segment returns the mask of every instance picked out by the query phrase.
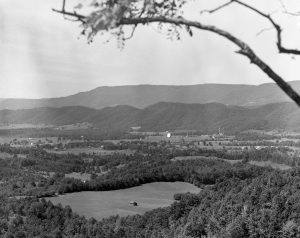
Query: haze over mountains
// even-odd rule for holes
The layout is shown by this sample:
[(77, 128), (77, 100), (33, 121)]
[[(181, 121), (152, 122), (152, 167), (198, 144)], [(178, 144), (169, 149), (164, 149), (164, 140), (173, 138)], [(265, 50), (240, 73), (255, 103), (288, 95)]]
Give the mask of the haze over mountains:
[(85, 122), (91, 123), (94, 126), (103, 130), (116, 131), (126, 131), (133, 126), (141, 126), (143, 131), (161, 131), (179, 129), (195, 129), (210, 132), (216, 132), (219, 127), (225, 128), (226, 131), (232, 133), (249, 129), (262, 129), (266, 130), (279, 129), (300, 129), (300, 111), (294, 103), (280, 103), (270, 104), (254, 108), (246, 108), (238, 106), (227, 106), (219, 103), (197, 104), (190, 104), (161, 102), (142, 109), (135, 108), (130, 106), (124, 106), (108, 107), (100, 110), (79, 106), (56, 108), (42, 108), (15, 110), (0, 110), (0, 123), (5, 123), (18, 124), (22, 123), (60, 125), (66, 125)]
[[(81, 106), (99, 109), (111, 106), (120, 105), (126, 105), (139, 108), (144, 108), (150, 105), (160, 102), (198, 103), (206, 103), (215, 102), (229, 105), (246, 106), (259, 106), (271, 103), (284, 102), (289, 102), (290, 100), (276, 85), (272, 83), (257, 85), (241, 85), (219, 84), (208, 84), (181, 86), (151, 85), (122, 86), (108, 87), (99, 87), (90, 91), (77, 93), (77, 94), (65, 97), (44, 99), (0, 99), (0, 109), (27, 109), (41, 107), (52, 107)], [(289, 83), (300, 93), (300, 81), (293, 81)]]

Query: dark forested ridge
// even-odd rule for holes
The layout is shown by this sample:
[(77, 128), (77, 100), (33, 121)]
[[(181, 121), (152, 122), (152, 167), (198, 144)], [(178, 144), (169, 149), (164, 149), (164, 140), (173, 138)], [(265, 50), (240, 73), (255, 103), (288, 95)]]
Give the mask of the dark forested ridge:
[(211, 132), (216, 130), (220, 127), (224, 128), (228, 132), (235, 132), (250, 129), (262, 129), (266, 130), (279, 129), (293, 129), (295, 130), (300, 128), (300, 113), (293, 103), (284, 103), (270, 104), (255, 108), (247, 108), (235, 106), (227, 106), (219, 103), (197, 104), (189, 104), (161, 102), (150, 106), (144, 109), (139, 109), (129, 106), (121, 106), (109, 107), (99, 110), (78, 106), (74, 107), (52, 108), (41, 108), (17, 110), (0, 110), (0, 123), (12, 123), (16, 124), (21, 123), (60, 125), (65, 125), (86, 122), (90, 123), (95, 127), (109, 130), (110, 131), (126, 131), (133, 126), (141, 126), (142, 130), (159, 131), (181, 129), (194, 129)]
[[(171, 102), (192, 103), (200, 103), (217, 102), (230, 105), (249, 106), (256, 106), (279, 102), (286, 102), (291, 100), (273, 83), (269, 83), (256, 86), (252, 85), (211, 84), (177, 86), (165, 85), (146, 85), (126, 86), (104, 87), (99, 87), (90, 91), (80, 93), (65, 97), (45, 99), (0, 99), (0, 109), (20, 109), (42, 107), (84, 106), (99, 109), (110, 106), (119, 105), (128, 105), (139, 108), (143, 108), (161, 101)], [(294, 81), (289, 83), (298, 91), (300, 91), (300, 81)]]

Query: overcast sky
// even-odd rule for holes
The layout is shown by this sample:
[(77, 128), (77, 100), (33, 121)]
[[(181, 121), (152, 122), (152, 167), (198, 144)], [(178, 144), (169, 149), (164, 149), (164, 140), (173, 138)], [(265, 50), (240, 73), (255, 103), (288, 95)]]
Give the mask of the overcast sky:
[[(0, 98), (16, 97), (33, 98), (65, 96), (71, 94), (92, 89), (99, 86), (137, 84), (166, 84), (175, 85), (213, 83), (251, 84), (260, 84), (272, 81), (242, 56), (234, 53), (237, 48), (229, 42), (211, 33), (195, 31), (193, 39), (184, 32), (181, 41), (170, 41), (163, 35), (157, 33), (153, 27), (140, 27), (136, 32), (134, 38), (127, 42), (124, 49), (120, 50), (114, 40), (107, 44), (103, 43), (101, 36), (96, 37), (95, 42), (89, 45), (84, 37), (78, 39), (80, 31), (78, 24), (64, 20), (61, 16), (51, 11), (52, 7), (60, 8), (61, 0), (0, 0)], [(260, 56), (288, 81), (299, 79), (300, 71), (300, 59), (294, 59), (290, 56), (279, 56), (275, 47), (274, 31), (268, 31), (256, 37), (256, 33), (270, 25), (266, 21), (259, 19), (247, 10), (232, 6), (210, 16), (206, 15), (200, 16), (198, 7), (191, 7), (186, 16), (191, 19), (197, 19), (204, 23), (212, 23), (233, 33), (249, 43)], [(300, 17), (291, 17), (281, 13), (279, 1), (275, 0), (259, 0), (260, 8), (267, 12), (271, 12), (278, 21), (282, 22), (285, 30), (284, 43), (292, 47), (300, 46)], [(198, 0), (196, 4), (207, 7), (215, 6), (224, 1)], [(299, 0), (288, 0), (290, 9), (300, 9)], [(248, 3), (256, 3), (259, 1), (252, 0)]]

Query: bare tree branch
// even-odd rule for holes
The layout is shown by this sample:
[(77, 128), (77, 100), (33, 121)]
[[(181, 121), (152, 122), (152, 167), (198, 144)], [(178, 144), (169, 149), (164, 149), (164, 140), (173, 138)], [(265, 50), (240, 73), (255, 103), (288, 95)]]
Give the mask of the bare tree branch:
[(249, 59), (251, 63), (255, 64), (258, 67), (272, 79), (273, 79), (280, 88), (300, 107), (300, 97), (297, 92), (293, 90), (291, 86), (282, 79), (278, 74), (274, 72), (270, 66), (269, 66), (257, 56), (251, 48), (244, 42), (234, 36), (228, 32), (211, 25), (205, 25), (198, 22), (193, 21), (189, 21), (183, 18), (176, 18), (176, 19), (164, 17), (153, 17), (149, 18), (145, 17), (146, 18), (138, 18), (122, 19), (119, 25), (127, 25), (146, 24), (154, 22), (168, 23), (178, 25), (184, 25), (202, 30), (209, 31), (217, 34), (227, 39), (236, 45), (241, 48), (236, 52), (245, 56)]
[(272, 27), (268, 27), (270, 28), (265, 28), (259, 31), (256, 35), (257, 36), (258, 36), (267, 31), (273, 30), (275, 28)]
[[(205, 10), (201, 12), (215, 13), (214, 12), (223, 8), (230, 5), (232, 3), (236, 3), (240, 5), (249, 9), (269, 21), (276, 31), (277, 35), (277, 47), (279, 51), (279, 53), (292, 54), (296, 55), (300, 55), (300, 50), (296, 49), (290, 49), (283, 46), (282, 41), (282, 30), (281, 26), (277, 23), (275, 21), (271, 16), (270, 14), (267, 14), (254, 7), (239, 0), (231, 0), (231, 1), (224, 4), (214, 9), (210, 10)], [(283, 5), (285, 10), (286, 9), (284, 5)], [(284, 3), (281, 1), (282, 5)]]
[(284, 11), (282, 11), (286, 14), (294, 16), (300, 16), (300, 12), (296, 13), (295, 13), (288, 11), (285, 5), (282, 0), (279, 0), (280, 3)]
[(127, 37), (124, 38), (124, 40), (128, 40), (132, 38), (134, 35), (134, 33), (137, 27), (137, 25), (134, 25), (131, 31), (131, 34)]
[[(73, 13), (71, 12), (66, 11), (65, 8), (66, 4), (66, 0), (63, 0), (62, 3), (62, 10), (52, 9), (55, 13), (56, 12), (62, 14), (64, 17), (64, 19), (72, 21), (81, 21), (79, 22), (85, 23), (86, 16), (85, 16), (78, 14), (74, 11)], [(67, 18), (64, 16), (69, 16), (75, 18), (75, 20)]]
[(219, 6), (211, 10), (207, 10), (207, 9), (200, 11), (200, 14), (206, 13), (210, 13), (210, 14), (222, 9), (223, 8), (224, 8), (229, 5), (233, 3), (233, 1), (231, 0), (230, 1)]
[(63, 0), (62, 6), (62, 10), (64, 13), (65, 10), (66, 0)]
[(296, 49), (292, 49), (286, 48), (282, 45), (282, 29), (280, 25), (276, 23), (272, 17), (268, 14), (266, 14), (259, 10), (249, 5), (238, 0), (231, 0), (253, 11), (266, 19), (272, 24), (275, 29), (277, 33), (277, 47), (279, 51), (279, 53), (284, 53), (289, 54), (300, 55), (300, 50)]
[[(221, 36), (227, 39), (239, 47), (238, 53), (247, 57), (250, 61), (258, 67), (274, 81), (300, 108), (300, 97), (287, 82), (284, 81), (278, 74), (273, 71), (273, 69), (260, 59), (248, 45), (228, 32), (211, 25), (205, 25), (199, 22), (187, 20), (181, 17), (175, 18), (166, 17), (162, 16), (154, 16), (151, 17), (122, 18), (118, 24), (118, 26), (127, 25), (132, 25), (135, 27), (140, 24), (144, 25), (147, 24), (156, 22), (157, 23), (167, 23), (179, 26), (193, 27), (198, 29), (207, 31), (212, 32)], [(231, 0), (252, 10), (258, 14), (269, 20), (277, 31), (278, 37), (278, 46), (282, 53), (300, 54), (300, 51), (288, 50), (281, 47), (281, 30), (280, 26), (276, 24), (270, 16), (265, 14), (254, 8), (237, 0)], [(64, 10), (56, 10), (54, 9), (52, 10), (61, 14), (70, 16), (75, 18), (85, 23), (87, 17), (76, 13), (77, 12), (68, 12)]]

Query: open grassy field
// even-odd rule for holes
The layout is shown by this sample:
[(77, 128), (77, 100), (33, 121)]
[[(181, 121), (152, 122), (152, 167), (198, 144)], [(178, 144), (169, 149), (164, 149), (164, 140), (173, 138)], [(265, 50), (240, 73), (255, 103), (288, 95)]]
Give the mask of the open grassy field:
[(0, 129), (18, 129), (35, 128), (47, 128), (52, 127), (51, 125), (37, 124), (33, 124), (26, 123), (22, 124), (0, 124)]
[(3, 144), (11, 142), (14, 138), (15, 137), (9, 136), (0, 136), (0, 144)]
[(212, 156), (207, 157), (205, 156), (177, 156), (179, 157), (175, 157), (171, 160), (174, 161), (178, 161), (189, 160), (204, 159), (220, 159), (227, 162), (232, 164), (237, 163), (243, 161), (241, 160), (224, 160), (220, 158)]
[[(73, 193), (56, 197), (47, 198), (55, 204), (61, 203), (63, 206), (70, 205), (73, 210), (78, 213), (87, 217), (93, 217), (99, 219), (113, 215), (117, 215), (124, 216), (136, 214), (142, 214), (155, 208), (168, 206), (174, 202), (173, 195), (176, 193), (187, 193), (185, 192), (197, 193), (202, 190), (191, 184), (183, 182), (156, 182), (127, 189), (112, 191), (90, 192), (85, 192)], [(129, 205), (130, 201), (137, 201), (138, 206)]]
[(66, 179), (67, 178), (71, 178), (78, 179), (83, 181), (87, 181), (90, 180), (91, 176), (91, 174), (87, 173), (80, 173), (72, 172), (74, 173), (65, 174)]
[(0, 152), (0, 159), (12, 158), (13, 156), (14, 155), (10, 154), (4, 152)]
[(70, 148), (72, 149), (60, 150), (45, 150), (50, 153), (63, 154), (73, 154), (77, 155), (81, 153), (92, 154), (94, 153), (100, 155), (108, 155), (116, 153), (120, 153), (129, 155), (133, 153), (133, 151), (129, 150), (105, 150), (98, 148)]
[(263, 167), (269, 166), (273, 168), (273, 169), (286, 170), (293, 168), (287, 165), (275, 163), (271, 161), (249, 161), (249, 165), (250, 164)]
[(0, 136), (0, 144), (8, 143), (13, 142), (14, 139), (16, 143), (17, 143), (21, 141), (27, 141), (29, 143), (35, 143), (39, 142), (44, 143), (50, 143), (48, 142), (55, 143), (59, 143), (58, 141), (58, 137), (39, 137), (33, 138), (23, 135), (15, 135), (13, 136)]

